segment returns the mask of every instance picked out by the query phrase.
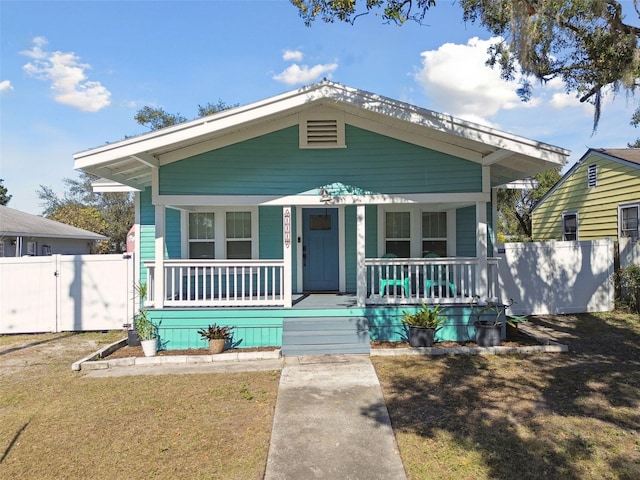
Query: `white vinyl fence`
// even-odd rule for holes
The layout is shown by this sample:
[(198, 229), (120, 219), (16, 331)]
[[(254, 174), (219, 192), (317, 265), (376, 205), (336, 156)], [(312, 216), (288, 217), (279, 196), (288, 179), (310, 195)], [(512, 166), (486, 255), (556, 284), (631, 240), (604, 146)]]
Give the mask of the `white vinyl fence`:
[(499, 252), (500, 287), (502, 295), (502, 301), (507, 302), (512, 299), (516, 302), (508, 312), (515, 315), (573, 313), (611, 311), (614, 307), (614, 287), (612, 277), (614, 269), (614, 244), (612, 239), (590, 241), (559, 241), (520, 243), (507, 243)]
[(640, 240), (627, 237), (621, 237), (619, 241), (619, 251), (620, 267), (626, 267), (630, 265), (640, 265)]
[(0, 258), (0, 334), (123, 329), (123, 324), (130, 322), (133, 311), (133, 259), (117, 255), (51, 255), (53, 256)]

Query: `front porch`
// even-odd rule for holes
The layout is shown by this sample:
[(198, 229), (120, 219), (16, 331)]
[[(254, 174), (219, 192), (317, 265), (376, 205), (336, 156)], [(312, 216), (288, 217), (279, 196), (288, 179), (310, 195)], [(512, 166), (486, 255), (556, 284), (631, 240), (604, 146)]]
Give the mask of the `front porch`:
[[(206, 342), (197, 334), (197, 330), (213, 323), (234, 326), (234, 335), (228, 346), (238, 348), (273, 347), (284, 347), (293, 324), (298, 332), (301, 324), (307, 324), (318, 340), (310, 343), (308, 353), (339, 353), (348, 353), (355, 343), (365, 344), (368, 353), (369, 341), (385, 341), (398, 342), (407, 340), (407, 331), (401, 320), (404, 312), (414, 312), (419, 305), (406, 304), (370, 305), (359, 307), (356, 294), (292, 294), (292, 308), (270, 307), (239, 308), (231, 307), (207, 308), (166, 308), (162, 310), (149, 309), (149, 317), (159, 324), (161, 347), (170, 350), (194, 348), (206, 348)], [(474, 323), (477, 319), (470, 304), (458, 303), (448, 303), (443, 310), (446, 320), (443, 326), (436, 332), (436, 341), (453, 341), (462, 342), (473, 341), (475, 333)], [(344, 330), (336, 335), (350, 334), (355, 340), (339, 339), (335, 334), (336, 330)], [(503, 339), (507, 333), (503, 324)], [(343, 344), (347, 341), (352, 342), (349, 346)]]

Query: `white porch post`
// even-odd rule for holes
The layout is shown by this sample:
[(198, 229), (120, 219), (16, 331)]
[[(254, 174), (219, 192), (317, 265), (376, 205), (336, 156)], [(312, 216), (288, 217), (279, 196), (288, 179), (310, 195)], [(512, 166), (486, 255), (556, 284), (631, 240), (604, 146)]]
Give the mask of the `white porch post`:
[(154, 308), (163, 308), (165, 295), (164, 288), (165, 284), (164, 277), (164, 256), (165, 246), (165, 217), (166, 209), (165, 205), (155, 205), (155, 264), (154, 287)]
[[(476, 201), (476, 209), (477, 229), (476, 234), (477, 238), (476, 249), (476, 255), (478, 259), (478, 264), (476, 272), (476, 294), (480, 296), (482, 300), (487, 299), (489, 294), (488, 283), (488, 244), (487, 205), (487, 201)], [(490, 178), (491, 168), (488, 164), (482, 167), (482, 191), (486, 196), (489, 201), (491, 198), (491, 182)]]
[(367, 293), (367, 284), (365, 258), (365, 205), (357, 205), (357, 226), (356, 231), (357, 239), (356, 243), (357, 257), (357, 307), (364, 307), (365, 305)]
[(283, 276), (283, 293), (284, 307), (289, 309), (292, 305), (292, 232), (291, 228), (292, 222), (292, 214), (290, 206), (284, 206), (282, 210), (283, 212)]
[(476, 255), (478, 259), (478, 263), (476, 271), (476, 294), (480, 296), (483, 300), (487, 298), (488, 294), (488, 269), (487, 254), (488, 250), (487, 245), (487, 227), (486, 202), (476, 202), (477, 232)]

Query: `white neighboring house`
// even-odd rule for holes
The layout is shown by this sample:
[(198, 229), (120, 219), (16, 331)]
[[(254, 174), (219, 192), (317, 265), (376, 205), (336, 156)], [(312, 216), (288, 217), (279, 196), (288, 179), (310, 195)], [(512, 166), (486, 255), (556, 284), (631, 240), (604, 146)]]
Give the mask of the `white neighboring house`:
[(107, 240), (105, 236), (48, 219), (9, 208), (5, 206), (0, 206), (0, 257), (41, 256), (56, 254), (65, 254), (74, 255), (95, 253), (97, 242)]

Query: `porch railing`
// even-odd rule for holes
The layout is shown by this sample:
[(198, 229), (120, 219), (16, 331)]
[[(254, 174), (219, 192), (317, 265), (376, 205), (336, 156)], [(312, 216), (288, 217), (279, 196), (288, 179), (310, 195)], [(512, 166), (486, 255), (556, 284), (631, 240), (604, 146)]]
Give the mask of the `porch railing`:
[[(175, 307), (256, 306), (285, 306), (284, 277), (284, 260), (205, 260), (165, 259), (164, 264), (164, 306)], [(147, 286), (148, 296), (145, 304), (150, 307), (158, 303), (154, 297), (156, 273), (155, 261), (148, 261), (144, 263), (147, 270)]]
[(498, 258), (490, 258), (487, 262), (487, 289), (481, 292), (477, 283), (477, 273), (479, 266), (479, 259), (470, 257), (449, 257), (432, 259), (418, 258), (365, 258), (367, 285), (366, 304), (414, 304), (423, 302), (428, 303), (469, 303), (475, 295), (492, 300), (498, 300)]
[[(268, 306), (285, 307), (292, 292), (284, 292), (284, 260), (207, 260), (165, 259), (164, 264), (164, 296), (163, 305), (169, 307), (185, 307)], [(470, 257), (448, 257), (431, 259), (417, 258), (365, 258), (366, 278), (366, 295), (365, 304), (403, 304), (440, 303), (445, 304), (468, 303), (477, 294), (483, 299), (498, 300), (498, 258), (487, 259), (487, 286), (481, 292), (478, 280), (479, 259)], [(145, 304), (150, 307), (159, 305), (155, 298), (156, 267), (154, 261), (146, 261), (148, 297)]]

